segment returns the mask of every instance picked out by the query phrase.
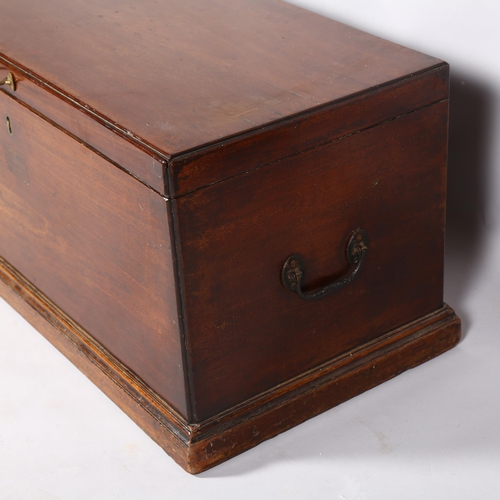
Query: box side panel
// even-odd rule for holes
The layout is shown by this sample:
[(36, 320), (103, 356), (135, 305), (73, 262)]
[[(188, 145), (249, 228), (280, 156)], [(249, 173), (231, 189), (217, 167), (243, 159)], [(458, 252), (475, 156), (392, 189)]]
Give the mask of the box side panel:
[(90, 150), (7, 95), (0, 93), (0, 116), (3, 123), (0, 129), (0, 255), (148, 385), (181, 413), (187, 414), (177, 306), (169, 229), (167, 201), (162, 197)]
[[(176, 200), (185, 277), (187, 332), (196, 418), (204, 420), (304, 372), (340, 354), (349, 352), (391, 330), (442, 307), (448, 100), (446, 100), (380, 125), (182, 197)], [(306, 265), (304, 288), (310, 291), (346, 274), (351, 268), (346, 261), (346, 246), (351, 233), (362, 227), (369, 237), (368, 251), (358, 276), (348, 285), (317, 301), (303, 300), (281, 284), (281, 269), (290, 254), (301, 254)]]

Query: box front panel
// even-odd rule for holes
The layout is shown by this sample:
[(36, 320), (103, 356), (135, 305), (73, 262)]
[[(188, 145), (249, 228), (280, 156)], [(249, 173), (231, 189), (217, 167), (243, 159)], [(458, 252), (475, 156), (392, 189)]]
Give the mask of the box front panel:
[[(179, 198), (176, 202), (183, 263), (188, 345), (192, 394), (196, 419), (201, 421), (390, 331), (442, 306), (442, 293), (448, 102), (444, 101), (391, 121)], [(350, 237), (358, 227), (366, 231), (368, 249), (358, 274), (349, 284), (318, 300), (305, 300), (283, 286), (281, 276), (283, 264), (291, 254), (300, 254), (306, 267), (303, 285), (305, 292), (315, 290), (349, 273), (354, 268), (346, 260), (346, 247)]]
[(169, 231), (167, 203), (165, 199), (11, 98), (0, 91), (0, 255), (12, 265), (59, 307), (138, 376), (182, 413), (186, 415), (186, 405), (176, 297)]

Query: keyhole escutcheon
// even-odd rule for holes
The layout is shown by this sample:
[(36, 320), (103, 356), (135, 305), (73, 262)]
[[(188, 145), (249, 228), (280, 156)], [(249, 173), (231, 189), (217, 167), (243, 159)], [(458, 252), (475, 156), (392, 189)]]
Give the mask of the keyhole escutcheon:
[(6, 124), (8, 133), (12, 136), (13, 134), (11, 120), (9, 116), (6, 116)]

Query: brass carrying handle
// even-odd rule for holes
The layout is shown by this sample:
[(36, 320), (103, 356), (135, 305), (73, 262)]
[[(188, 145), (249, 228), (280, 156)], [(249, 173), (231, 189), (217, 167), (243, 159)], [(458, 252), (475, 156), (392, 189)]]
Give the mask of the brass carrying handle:
[(17, 90), (16, 89), (16, 82), (14, 77), (12, 73), (9, 72), (6, 77), (2, 80), (0, 82), (0, 87), (4, 85), (6, 85), (13, 91)]
[(346, 250), (346, 259), (351, 266), (355, 266), (348, 275), (333, 282), (321, 288), (309, 292), (305, 292), (302, 288), (302, 284), (305, 271), (305, 266), (303, 260), (299, 255), (295, 254), (289, 257), (285, 262), (282, 269), (282, 281), (284, 286), (289, 290), (296, 293), (301, 299), (308, 300), (316, 300), (326, 296), (338, 289), (352, 282), (359, 272), (368, 249), (368, 238), (366, 232), (362, 229), (358, 229), (353, 232), (348, 242)]

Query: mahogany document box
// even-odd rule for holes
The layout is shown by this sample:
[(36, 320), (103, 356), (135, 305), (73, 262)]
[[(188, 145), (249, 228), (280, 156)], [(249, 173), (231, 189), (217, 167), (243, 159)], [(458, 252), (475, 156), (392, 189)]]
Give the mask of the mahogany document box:
[(443, 301), (443, 262), (449, 80), (448, 64), (277, 0), (177, 0), (129, 2), (90, 0), (83, 2), (18, 0), (1, 4), (0, 21), (0, 291), (5, 298), (189, 472), (200, 472), (453, 347), (460, 338), (460, 321)]

